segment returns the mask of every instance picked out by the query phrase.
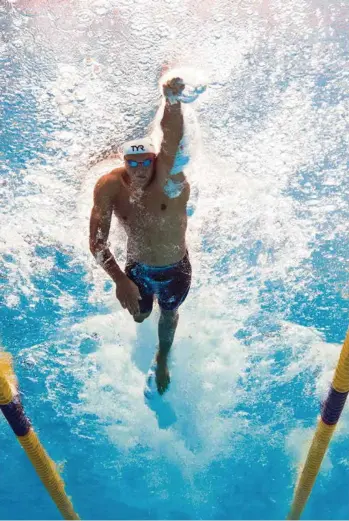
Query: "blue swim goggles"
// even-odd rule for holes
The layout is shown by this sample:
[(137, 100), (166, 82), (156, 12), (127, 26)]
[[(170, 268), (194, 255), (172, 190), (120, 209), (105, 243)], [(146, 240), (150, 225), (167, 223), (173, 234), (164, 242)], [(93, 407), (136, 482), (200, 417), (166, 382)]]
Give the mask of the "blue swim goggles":
[(205, 85), (200, 85), (194, 86), (187, 83), (185, 87), (181, 94), (175, 95), (168, 95), (167, 98), (170, 104), (174, 104), (180, 101), (183, 103), (191, 103), (197, 100), (198, 97), (206, 90), (207, 86)]
[(126, 160), (129, 166), (135, 168), (139, 166), (149, 167), (152, 164), (153, 160), (151, 159), (147, 159), (144, 161)]

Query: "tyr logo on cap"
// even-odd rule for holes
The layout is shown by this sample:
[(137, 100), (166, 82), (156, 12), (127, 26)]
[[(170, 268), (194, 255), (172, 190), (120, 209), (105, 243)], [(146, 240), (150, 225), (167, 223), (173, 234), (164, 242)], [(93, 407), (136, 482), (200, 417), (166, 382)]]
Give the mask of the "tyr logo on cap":
[(128, 155), (139, 154), (149, 153), (154, 154), (156, 153), (155, 148), (150, 138), (144, 138), (142, 139), (132, 140), (124, 144), (122, 149), (124, 156)]

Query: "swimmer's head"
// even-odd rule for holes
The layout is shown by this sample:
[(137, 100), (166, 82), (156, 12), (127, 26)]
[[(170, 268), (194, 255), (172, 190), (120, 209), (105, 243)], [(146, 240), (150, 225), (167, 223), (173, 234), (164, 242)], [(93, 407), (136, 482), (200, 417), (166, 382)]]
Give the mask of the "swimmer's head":
[(145, 138), (126, 142), (122, 148), (126, 171), (130, 182), (130, 185), (136, 189), (141, 189), (146, 187), (154, 176), (156, 155), (155, 148), (150, 138)]

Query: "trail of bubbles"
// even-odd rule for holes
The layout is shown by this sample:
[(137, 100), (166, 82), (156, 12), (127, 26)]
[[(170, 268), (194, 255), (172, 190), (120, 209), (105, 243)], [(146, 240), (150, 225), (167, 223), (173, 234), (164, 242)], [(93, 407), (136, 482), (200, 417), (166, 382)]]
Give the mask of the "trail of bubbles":
[[(266, 447), (273, 446), (281, 458), (298, 459), (292, 450), (313, 422), (305, 417), (301, 407), (314, 419), (316, 403), (324, 394), (339, 351), (337, 345), (346, 326), (344, 288), (348, 287), (347, 166), (348, 139), (346, 130), (348, 109), (347, 41), (341, 34), (345, 7), (305, 2), (220, 2), (75, 0), (32, 5), (22, 1), (0, 6), (2, 119), (1, 135), (2, 183), (1, 269), (7, 283), (0, 289), (11, 323), (30, 325), (22, 357), (38, 357), (47, 371), (54, 347), (35, 337), (40, 322), (46, 321), (46, 334), (81, 351), (59, 351), (61, 363), (46, 380), (49, 397), (57, 413), (63, 413), (62, 388), (57, 384), (65, 371), (82, 387), (75, 415), (95, 414), (105, 426), (110, 440), (123, 455), (123, 466), (112, 461), (121, 480), (120, 498), (132, 505), (135, 493), (145, 509), (150, 502), (165, 517), (174, 510), (177, 497), (168, 497), (172, 478), (185, 515), (224, 518), (224, 508), (231, 500), (212, 476), (224, 477), (230, 468), (245, 497), (261, 485), (259, 470), (244, 483), (242, 471), (267, 464)], [(120, 309), (102, 271), (94, 265), (88, 250), (88, 223), (93, 187), (97, 178), (117, 164), (117, 158), (101, 161), (105, 151), (115, 153), (122, 141), (150, 130), (159, 100), (158, 80), (163, 70), (176, 65), (202, 70), (210, 86), (195, 106), (200, 128), (189, 108), (186, 115), (195, 156), (187, 175), (199, 192), (198, 206), (189, 223), (188, 238), (194, 275), (191, 296), (183, 307), (171, 365), (173, 383), (167, 399), (178, 419), (170, 429), (160, 429), (154, 413), (143, 406), (142, 393), (145, 368), (149, 365), (155, 347), (156, 319), (138, 329)], [(120, 263), (125, 261), (125, 236), (113, 222), (111, 239)], [(329, 324), (316, 320), (321, 306), (327, 316), (334, 308)], [(241, 516), (252, 517), (248, 505), (241, 505)], [(275, 497), (282, 497), (281, 488), (275, 488)], [(48, 318), (54, 309), (56, 321)]]

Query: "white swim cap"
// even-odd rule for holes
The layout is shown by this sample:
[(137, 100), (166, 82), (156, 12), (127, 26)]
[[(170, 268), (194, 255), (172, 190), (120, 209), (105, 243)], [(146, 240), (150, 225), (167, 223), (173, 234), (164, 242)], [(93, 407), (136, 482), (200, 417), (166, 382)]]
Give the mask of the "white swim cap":
[(136, 139), (128, 142), (124, 144), (122, 148), (123, 154), (125, 156), (129, 155), (149, 153), (156, 154), (155, 148), (151, 138), (145, 138), (141, 139)]

